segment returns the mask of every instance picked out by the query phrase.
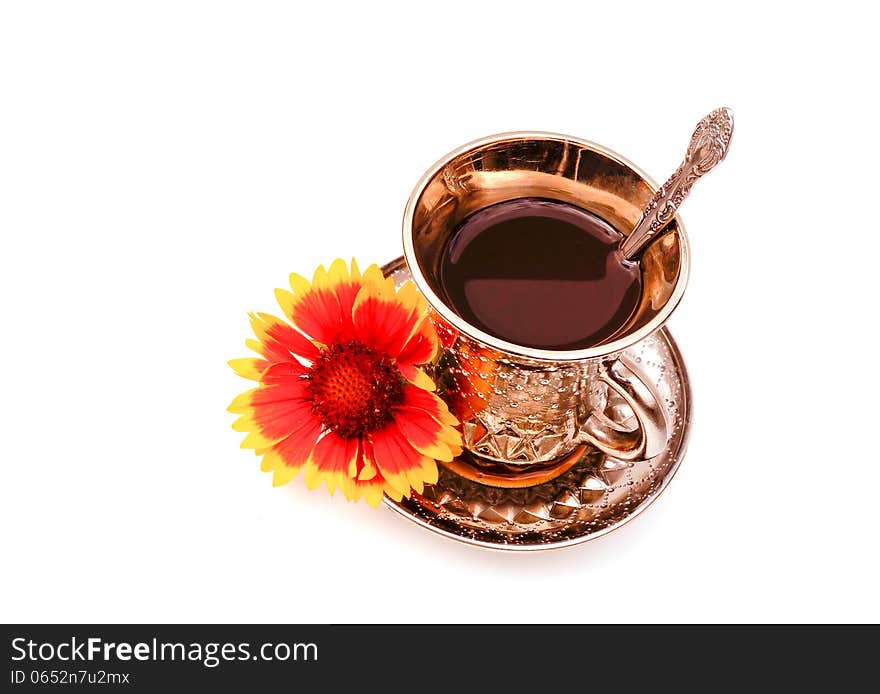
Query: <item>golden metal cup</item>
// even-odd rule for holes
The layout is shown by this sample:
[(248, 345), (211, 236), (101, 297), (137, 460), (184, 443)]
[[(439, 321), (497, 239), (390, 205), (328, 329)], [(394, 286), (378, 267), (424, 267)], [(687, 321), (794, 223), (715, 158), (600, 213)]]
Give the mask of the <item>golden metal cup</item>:
[[(683, 295), (689, 268), (689, 252), (684, 227), (677, 215), (670, 223), (667, 232), (646, 248), (640, 260), (643, 290), (638, 308), (624, 325), (607, 340), (586, 349), (557, 351), (531, 348), (501, 340), (468, 323), (442, 300), (438, 271), (447, 240), (464, 217), (493, 204), (521, 197), (540, 197), (574, 204), (605, 219), (627, 237), (658, 186), (634, 164), (607, 148), (576, 137), (537, 132), (515, 132), (491, 136), (469, 143), (442, 158), (421, 177), (406, 206), (403, 228), (404, 255), (413, 280), (430, 304), (444, 350), (434, 370), (441, 392), (462, 425), (466, 456), (452, 465), (464, 475), (504, 486), (523, 486), (543, 482), (570, 467), (590, 445), (611, 456), (628, 461), (651, 458), (665, 449), (669, 429), (663, 404), (638, 363), (621, 353), (663, 326)], [(469, 462), (482, 470), (474, 475)]]

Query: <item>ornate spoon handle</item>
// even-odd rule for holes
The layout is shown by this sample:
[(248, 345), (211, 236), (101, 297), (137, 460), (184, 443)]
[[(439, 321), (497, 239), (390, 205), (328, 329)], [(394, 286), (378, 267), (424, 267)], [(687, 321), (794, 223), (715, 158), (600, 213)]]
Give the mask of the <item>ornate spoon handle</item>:
[(625, 258), (630, 259), (644, 249), (673, 217), (695, 182), (724, 159), (728, 150), (733, 130), (733, 115), (730, 109), (722, 107), (713, 111), (698, 123), (690, 141), (684, 161), (660, 189), (654, 194), (644, 210), (640, 220), (631, 234), (622, 242), (620, 250)]

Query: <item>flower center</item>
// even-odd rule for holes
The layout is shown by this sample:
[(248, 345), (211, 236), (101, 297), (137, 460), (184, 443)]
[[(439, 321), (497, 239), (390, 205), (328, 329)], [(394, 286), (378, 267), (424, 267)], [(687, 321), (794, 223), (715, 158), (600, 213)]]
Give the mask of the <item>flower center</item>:
[(402, 402), (403, 397), (402, 380), (397, 369), (389, 358), (356, 341), (334, 343), (315, 361), (309, 373), (312, 410), (321, 420), (327, 428), (344, 438), (352, 438), (383, 428), (393, 417), (392, 408)]

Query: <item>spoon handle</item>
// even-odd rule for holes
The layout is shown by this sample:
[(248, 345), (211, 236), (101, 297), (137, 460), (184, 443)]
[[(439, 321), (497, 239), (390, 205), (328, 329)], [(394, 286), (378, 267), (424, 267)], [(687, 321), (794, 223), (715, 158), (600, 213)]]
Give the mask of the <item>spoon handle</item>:
[(672, 175), (651, 198), (634, 230), (623, 242), (620, 249), (623, 256), (630, 259), (644, 249), (673, 217), (695, 182), (719, 163), (727, 154), (733, 130), (733, 115), (730, 109), (722, 107), (711, 112), (698, 123), (690, 141), (684, 161)]

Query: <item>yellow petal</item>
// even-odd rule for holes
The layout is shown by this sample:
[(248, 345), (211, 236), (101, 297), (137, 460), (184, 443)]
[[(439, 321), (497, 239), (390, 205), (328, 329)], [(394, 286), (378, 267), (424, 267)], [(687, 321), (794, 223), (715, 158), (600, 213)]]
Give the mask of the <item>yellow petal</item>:
[(359, 497), (356, 485), (352, 479), (343, 476), (339, 482), (339, 487), (348, 501), (357, 501)]
[(313, 275), (311, 287), (315, 289), (326, 287), (329, 285), (329, 277), (327, 271), (321, 263), (316, 269)]
[(454, 448), (460, 446), (462, 442), (462, 437), (459, 431), (451, 426), (441, 425), (440, 430), (437, 435), (440, 441), (446, 444), (451, 448)]
[(330, 495), (334, 495), (337, 488), (343, 488), (343, 480), (347, 479), (344, 474), (337, 472), (332, 472), (330, 473), (324, 473), (323, 478)]
[(411, 488), (414, 492), (418, 494), (422, 494), (424, 489), (423, 484), (420, 475), (414, 472), (407, 475)]
[(309, 459), (306, 463), (304, 469), (304, 480), (308, 489), (313, 490), (320, 486), (323, 480), (321, 472), (313, 462)]
[(367, 284), (368, 283), (380, 285), (384, 282), (385, 278), (384, 274), (376, 264), (372, 264), (363, 272), (363, 278)]
[[(401, 493), (389, 485), (385, 485), (380, 494), (378, 501), (381, 501), (381, 493), (383, 493), (393, 500), (399, 502), (402, 500), (403, 496)], [(365, 495), (366, 498), (366, 492)]]
[(256, 425), (252, 418), (248, 413), (240, 417), (233, 422), (232, 427), (235, 431), (244, 432), (249, 432), (256, 429)]
[(227, 363), (238, 375), (248, 379), (258, 381), (262, 373), (257, 365), (259, 360), (251, 358), (241, 358), (231, 360)]
[[(427, 308), (426, 302), (422, 294), (418, 290), (413, 282), (407, 281), (404, 285), (397, 290), (397, 296), (399, 301), (408, 309), (419, 314), (426, 312)], [(421, 327), (420, 322), (416, 327)]]
[(370, 286), (372, 295), (382, 300), (389, 301), (396, 301), (397, 291), (394, 281), (391, 277), (386, 277), (377, 265), (373, 264), (363, 273), (364, 286)]
[(283, 460), (275, 453), (270, 449), (263, 454), (261, 461), (261, 471), (266, 472), (272, 472), (283, 466)]
[(338, 258), (332, 262), (328, 271), (328, 277), (331, 284), (337, 284), (350, 281), (348, 266), (342, 259)]
[(410, 444), (423, 455), (433, 459), (446, 462), (451, 461), (454, 457), (449, 446), (441, 441), (439, 441), (426, 445), (418, 445), (410, 440)]
[(237, 414), (243, 414), (249, 411), (251, 407), (251, 396), (258, 390), (255, 388), (238, 395), (231, 403), (227, 409), (229, 412)]
[(311, 286), (309, 281), (305, 278), (295, 273), (291, 273), (289, 277), (289, 283), (294, 295), (298, 297), (307, 292)]
[(288, 466), (285, 462), (282, 457), (272, 450), (267, 450), (264, 455), (261, 464), (261, 470), (273, 473), (272, 485), (276, 487), (286, 485), (295, 478), (303, 467), (301, 466)]
[(423, 492), (426, 473), (430, 476), (432, 467), (436, 468), (436, 462), (432, 459), (423, 456), (417, 465), (405, 471), (408, 483), (411, 489), (420, 494)]
[(424, 390), (430, 391), (432, 392), (436, 390), (436, 384), (422, 369), (416, 368), (415, 371), (415, 378), (410, 380), (414, 385)]
[(257, 340), (250, 338), (248, 338), (245, 343), (248, 348), (254, 351), (262, 356), (265, 356), (264, 350), (264, 346)]
[(276, 288), (274, 293), (278, 304), (282, 310), (282, 312), (287, 318), (292, 319), (293, 309), (297, 302), (297, 298), (290, 292), (284, 289)]
[(364, 465), (357, 477), (358, 481), (368, 481), (372, 479), (376, 476), (377, 472), (376, 468), (371, 461), (364, 457)]
[(386, 487), (390, 487), (404, 496), (409, 497), (410, 485), (408, 480), (404, 474), (392, 474), (382, 473), (386, 482)]
[(292, 481), (299, 473), (303, 466), (289, 466), (282, 464), (281, 466), (275, 469), (273, 474), (272, 485), (276, 487), (285, 485)]
[[(363, 487), (362, 491), (363, 498), (371, 508), (377, 508), (381, 503), (383, 495), (383, 488), (379, 485), (371, 485)], [(397, 501), (400, 501), (400, 496), (397, 495)]]
[(448, 425), (454, 427), (460, 424), (460, 422), (448, 409), (448, 407), (444, 401), (443, 406), (439, 412), (438, 421)]
[(258, 450), (272, 446), (276, 441), (267, 438), (258, 431), (251, 431), (242, 442), (240, 447), (244, 449), (253, 449)]
[(433, 460), (427, 459), (422, 468), (422, 477), (425, 483), (432, 484), (437, 484), (439, 475), (437, 463)]

